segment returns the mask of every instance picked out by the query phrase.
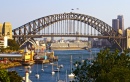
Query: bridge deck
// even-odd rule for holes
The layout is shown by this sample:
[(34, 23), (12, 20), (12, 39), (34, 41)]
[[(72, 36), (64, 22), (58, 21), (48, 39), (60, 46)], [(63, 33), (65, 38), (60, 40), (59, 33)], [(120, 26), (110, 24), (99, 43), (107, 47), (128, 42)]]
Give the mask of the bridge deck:
[(122, 39), (127, 38), (125, 37), (119, 37), (115, 36), (117, 37), (113, 36), (99, 36), (85, 35), (13, 35), (13, 37), (24, 37), (22, 36), (26, 37), (31, 38), (29, 37), (36, 38), (49, 37), (82, 37), (95, 38), (105, 38), (103, 39), (108, 38)]
[(21, 58), (23, 56), (20, 54), (0, 54), (0, 58)]

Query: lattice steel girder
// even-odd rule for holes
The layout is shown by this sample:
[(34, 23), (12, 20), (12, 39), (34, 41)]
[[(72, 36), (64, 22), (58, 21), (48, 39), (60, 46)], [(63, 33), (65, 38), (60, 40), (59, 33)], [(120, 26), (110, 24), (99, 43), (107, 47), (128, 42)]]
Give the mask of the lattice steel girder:
[[(107, 36), (115, 36), (117, 37), (121, 35), (110, 26), (104, 22), (94, 17), (87, 15), (76, 13), (72, 13), (72, 12), (70, 13), (56, 14), (47, 16), (37, 19), (25, 24), (26, 25), (23, 25), (15, 29), (13, 29), (14, 35), (20, 35), (18, 34), (22, 35), (35, 34), (36, 34), (36, 33), (50, 25), (63, 20), (75, 20), (88, 24), (94, 28), (102, 34), (102, 35)], [(114, 42), (117, 42), (118, 45), (118, 42), (113, 39)], [(22, 30), (23, 29), (25, 30)], [(30, 31), (32, 32), (29, 32)]]

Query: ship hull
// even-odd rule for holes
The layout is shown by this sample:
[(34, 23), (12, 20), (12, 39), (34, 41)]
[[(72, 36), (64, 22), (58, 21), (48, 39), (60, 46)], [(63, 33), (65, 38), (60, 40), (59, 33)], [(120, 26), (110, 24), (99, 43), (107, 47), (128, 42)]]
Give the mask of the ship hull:
[(84, 47), (82, 48), (78, 47), (51, 47), (52, 50), (82, 50), (86, 48)]

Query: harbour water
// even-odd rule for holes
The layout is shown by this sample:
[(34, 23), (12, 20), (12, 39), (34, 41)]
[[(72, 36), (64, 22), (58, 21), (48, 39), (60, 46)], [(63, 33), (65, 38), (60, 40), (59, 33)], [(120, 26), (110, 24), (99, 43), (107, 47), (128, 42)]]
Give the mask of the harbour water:
[[(63, 67), (63, 68), (60, 69), (59, 75), (59, 79), (62, 80), (66, 80), (66, 76), (67, 76), (67, 82), (68, 82), (73, 79), (69, 79), (68, 77), (68, 74), (70, 74), (70, 57), (72, 54), (72, 59), (73, 63), (76, 61), (81, 61), (82, 59), (86, 59), (91, 57), (95, 57), (96, 56), (96, 52), (97, 53), (101, 50), (99, 49), (93, 48), (92, 51), (92, 53), (91, 53), (86, 50), (55, 50), (54, 52), (56, 57), (57, 55), (58, 57), (58, 65), (61, 65), (62, 63)], [(58, 77), (58, 73), (54, 73), (56, 74), (54, 75), (51, 74), (52, 70), (52, 65), (50, 64), (45, 64), (43, 65), (44, 69), (44, 71), (40, 70), (42, 69), (42, 64), (35, 64), (31, 66), (31, 71), (33, 72), (29, 74), (29, 79), (33, 82), (57, 82)], [(20, 76), (24, 77), (25, 76), (25, 72), (29, 69), (27, 67), (21, 66), (17, 66), (19, 67), (14, 67), (7, 70), (13, 70), (17, 71)], [(37, 71), (40, 76), (40, 77), (38, 80), (35, 76), (35, 74), (37, 73)], [(54, 66), (54, 70), (55, 69), (58, 67)], [(20, 71), (22, 70), (18, 70), (22, 68), (24, 70)], [(66, 75), (66, 70), (67, 70), (67, 74)], [(54, 62), (55, 64), (57, 63), (55, 62)], [(73, 68), (75, 67), (73, 66), (72, 66)], [(91, 56), (89, 55), (92, 54)]]

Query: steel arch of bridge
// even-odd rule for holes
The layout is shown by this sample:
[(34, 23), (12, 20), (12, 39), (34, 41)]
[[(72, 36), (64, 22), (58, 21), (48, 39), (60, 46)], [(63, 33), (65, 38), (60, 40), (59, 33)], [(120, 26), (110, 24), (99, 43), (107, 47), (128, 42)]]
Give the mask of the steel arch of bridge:
[(79, 21), (81, 22), (89, 25), (95, 29), (99, 32), (104, 36), (121, 37), (117, 39), (113, 38), (109, 38), (107, 39), (111, 42), (109, 43), (116, 44), (117, 44), (120, 49), (124, 49), (123, 48), (120, 44), (121, 44), (122, 36), (109, 25), (106, 23), (94, 17), (88, 15), (76, 13), (69, 12), (71, 13), (56, 14), (43, 17), (37, 19), (27, 23), (15, 29), (13, 29), (13, 32), (14, 36), (13, 34), (14, 39), (18, 41), (18, 42), (22, 42), (25, 41), (25, 37), (29, 35), (34, 35), (40, 31), (41, 30), (47, 27), (48, 26), (60, 21), (65, 20), (74, 20)]
[(20, 43), (20, 48), (22, 46), (27, 42), (31, 43), (35, 48), (37, 45), (37, 44), (33, 38), (29, 38), (27, 39), (21, 44)]

